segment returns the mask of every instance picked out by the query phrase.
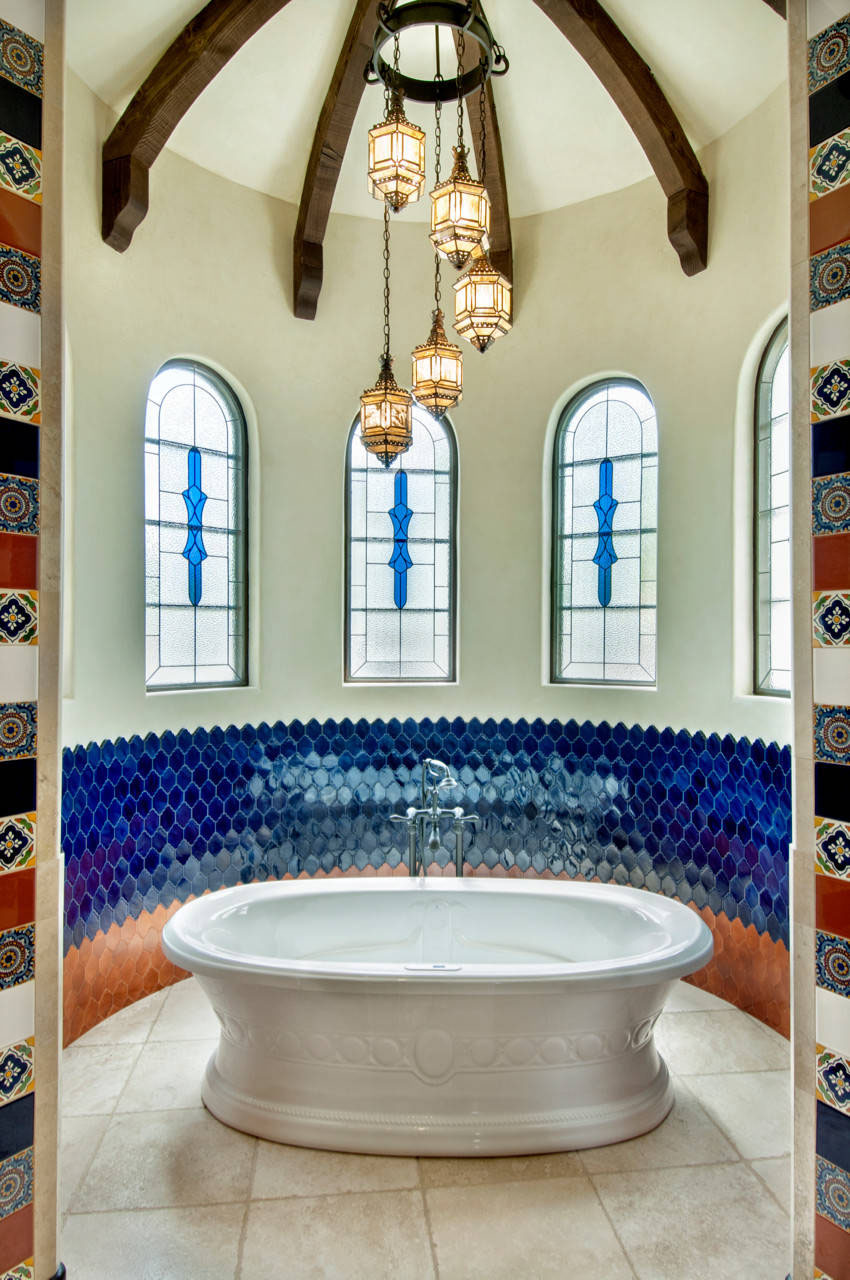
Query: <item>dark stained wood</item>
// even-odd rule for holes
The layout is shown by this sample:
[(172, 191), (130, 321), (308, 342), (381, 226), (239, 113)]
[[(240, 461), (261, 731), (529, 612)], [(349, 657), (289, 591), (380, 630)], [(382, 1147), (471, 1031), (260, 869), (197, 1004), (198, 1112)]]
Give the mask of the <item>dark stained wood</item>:
[[(493, 266), (513, 282), (512, 239), (503, 155), (492, 81), (488, 80), (485, 86), (486, 161), (485, 183), (491, 204), (490, 250), (489, 257)], [(479, 91), (477, 90), (466, 98), (468, 124), (479, 174), (481, 170), (480, 106)], [(479, 59), (480, 49), (476, 42), (468, 41), (464, 55), (464, 70), (468, 70)], [(444, 125), (453, 125), (453, 113), (444, 116)], [(514, 316), (516, 312), (516, 293), (513, 297)], [(444, 145), (444, 154), (451, 154), (448, 147)], [(444, 126), (444, 139), (449, 139)]]
[(212, 0), (189, 21), (158, 61), (133, 98), (103, 145), (102, 236), (106, 243), (123, 253), (148, 209), (148, 171), (182, 117), (226, 63), (272, 17), (288, 4), (288, 0)]
[(765, 0), (769, 7), (781, 17), (786, 19), (787, 15), (787, 11), (786, 0)]
[(597, 0), (534, 0), (590, 66), (621, 111), (644, 150), (668, 200), (668, 234), (686, 274), (692, 275), (706, 268), (707, 262), (708, 222), (708, 185), (694, 152), (672, 108), (647, 65)]
[(297, 318), (314, 319), (323, 276), (323, 242), (335, 190), (352, 127), (365, 86), (364, 69), (371, 55), (373, 38), (377, 25), (377, 0), (356, 0), (354, 10), (319, 117), (305, 176), (293, 244), (293, 276), (294, 312)]

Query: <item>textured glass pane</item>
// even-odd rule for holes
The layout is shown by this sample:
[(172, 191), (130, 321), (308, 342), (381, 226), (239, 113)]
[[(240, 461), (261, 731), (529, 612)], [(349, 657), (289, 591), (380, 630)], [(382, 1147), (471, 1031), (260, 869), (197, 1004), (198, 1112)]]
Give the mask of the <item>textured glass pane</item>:
[(207, 389), (200, 385), (196, 388), (195, 409), (195, 432), (194, 443), (201, 447), (226, 453), (228, 449), (228, 434), (226, 417), (221, 401)]
[(198, 613), (197, 644), (197, 659), (198, 663), (215, 664), (227, 663), (229, 658), (228, 637), (228, 610), (200, 609)]
[(605, 445), (605, 456), (613, 459), (621, 455), (637, 454), (641, 453), (642, 437), (640, 420), (633, 408), (618, 398), (612, 397), (608, 403), (607, 425)]
[(183, 665), (192, 663), (195, 655), (195, 611), (192, 607), (166, 609), (162, 611), (161, 653), (163, 665)]
[(194, 388), (191, 382), (184, 382), (168, 391), (160, 406), (159, 421), (161, 439), (192, 446), (195, 442), (194, 411)]
[(774, 335), (764, 356), (758, 382), (755, 430), (757, 443), (754, 488), (755, 551), (754, 612), (755, 687), (759, 690), (776, 693), (790, 688), (790, 617), (788, 600), (790, 595), (790, 479), (789, 374), (786, 325)]

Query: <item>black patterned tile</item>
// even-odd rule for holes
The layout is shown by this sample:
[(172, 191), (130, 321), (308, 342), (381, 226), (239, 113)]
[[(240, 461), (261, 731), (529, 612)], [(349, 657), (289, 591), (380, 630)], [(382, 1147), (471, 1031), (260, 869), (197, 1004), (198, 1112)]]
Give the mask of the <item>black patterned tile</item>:
[(809, 147), (813, 148), (850, 126), (850, 71), (846, 71), (809, 97)]

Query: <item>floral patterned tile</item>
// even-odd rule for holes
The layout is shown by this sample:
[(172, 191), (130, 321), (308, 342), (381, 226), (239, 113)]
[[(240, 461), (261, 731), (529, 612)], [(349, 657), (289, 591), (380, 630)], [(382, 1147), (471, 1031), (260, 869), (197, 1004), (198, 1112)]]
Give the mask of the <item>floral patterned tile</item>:
[[(814, 706), (814, 756), (816, 761), (841, 764), (850, 764), (850, 709), (826, 704)], [(2, 718), (0, 714), (0, 741), (2, 741)], [(850, 773), (847, 781), (850, 783)]]
[(24, 1262), (3, 1273), (0, 1280), (34, 1280), (34, 1262), (32, 1258)]
[[(813, 256), (810, 261), (810, 311), (816, 311), (850, 297), (850, 242), (845, 242)], [(0, 286), (3, 280), (3, 268), (0, 264)], [(2, 257), (2, 247), (0, 247), (0, 260)]]
[(40, 370), (20, 364), (0, 360), (0, 413), (40, 425), (41, 421), (40, 402)]
[(33, 1148), (30, 1147), (0, 1162), (0, 1220), (24, 1208), (32, 1202), (33, 1194)]
[[(816, 845), (816, 870), (822, 873), (850, 881), (850, 827), (840, 822), (815, 817)], [(2, 847), (0, 843), (0, 857), (2, 854)], [(2, 832), (0, 832), (0, 841), (2, 841)]]
[(830, 364), (811, 369), (811, 385), (812, 417), (814, 421), (845, 412), (850, 391), (850, 361), (835, 361)]
[(39, 485), (37, 480), (0, 473), (0, 531), (12, 533), (37, 534), (39, 530)]
[(34, 1038), (30, 1038), (25, 1041), (0, 1050), (0, 1107), (17, 1099), (31, 1092), (34, 1084)]
[(845, 1171), (819, 1155), (816, 1158), (816, 1212), (846, 1231), (850, 1231), (850, 1177)]
[(43, 46), (40, 42), (7, 22), (0, 20), (0, 75), (40, 97), (43, 91)]
[[(850, 129), (840, 132), (811, 150), (809, 154), (809, 195), (811, 201), (838, 189), (850, 181)], [(0, 163), (2, 163), (2, 154), (0, 150)]]
[(38, 643), (38, 593), (34, 591), (0, 591), (0, 644), (22, 644), (26, 645)]
[(846, 1059), (817, 1044), (817, 1094), (821, 1100), (850, 1116), (850, 1067)]
[(37, 735), (37, 702), (19, 702), (0, 704), (0, 761), (26, 758), (36, 755)]
[[(0, 185), (38, 204), (42, 204), (42, 156), (39, 150), (0, 130)], [(837, 157), (827, 156), (821, 165), (828, 175), (837, 163)]]
[(809, 41), (808, 83), (810, 94), (822, 87), (850, 68), (850, 22), (845, 18), (828, 27)]
[(850, 943), (840, 936), (816, 930), (816, 982), (819, 987), (843, 996), (850, 996)]
[(14, 247), (0, 243), (0, 301), (14, 305), (31, 312), (40, 312), (41, 266), (39, 258)]
[(824, 1272), (815, 1266), (814, 1273), (814, 1280), (832, 1280), (832, 1277), (829, 1276)]
[(850, 531), (850, 472), (814, 478), (812, 491), (813, 505), (813, 534), (820, 535)]
[(34, 923), (0, 932), (0, 989), (5, 989), (30, 980), (34, 977)]
[[(813, 642), (815, 647), (832, 647), (850, 644), (850, 592), (827, 591), (813, 593)], [(0, 607), (0, 631), (2, 631), (2, 607)]]

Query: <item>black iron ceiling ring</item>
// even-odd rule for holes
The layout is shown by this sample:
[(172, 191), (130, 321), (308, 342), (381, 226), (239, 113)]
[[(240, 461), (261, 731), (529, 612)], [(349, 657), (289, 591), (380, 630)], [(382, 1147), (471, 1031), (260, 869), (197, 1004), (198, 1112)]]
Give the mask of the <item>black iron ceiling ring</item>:
[(363, 72), (367, 83), (400, 86), (406, 98), (419, 102), (454, 101), (458, 96), (458, 84), (455, 78), (422, 80), (397, 72), (382, 56), (382, 49), (405, 29), (420, 26), (449, 27), (475, 40), (481, 49), (481, 57), (476, 65), (462, 75), (460, 82), (460, 96), (465, 97), (493, 75), (500, 76), (507, 72), (509, 63), (503, 48), (496, 42), (480, 7), (474, 0), (414, 0), (402, 6), (391, 7), (387, 2), (380, 4), (377, 11), (379, 24), (374, 36), (372, 56)]

